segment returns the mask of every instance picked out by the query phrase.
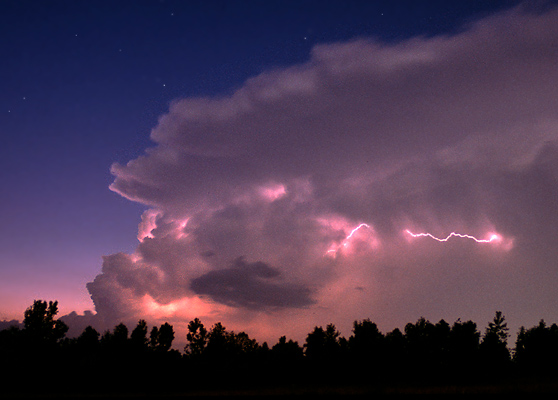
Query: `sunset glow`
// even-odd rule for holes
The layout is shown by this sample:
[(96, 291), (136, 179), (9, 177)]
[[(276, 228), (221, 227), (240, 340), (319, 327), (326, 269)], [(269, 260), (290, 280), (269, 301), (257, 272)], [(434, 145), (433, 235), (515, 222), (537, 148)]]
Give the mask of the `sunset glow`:
[(211, 315), (215, 310), (214, 306), (205, 302), (198, 297), (186, 297), (178, 299), (166, 304), (162, 304), (158, 302), (149, 295), (144, 295), (142, 302), (142, 313), (146, 318), (156, 320), (163, 320), (168, 319), (172, 320), (177, 319), (181, 319), (187, 322), (196, 317)]

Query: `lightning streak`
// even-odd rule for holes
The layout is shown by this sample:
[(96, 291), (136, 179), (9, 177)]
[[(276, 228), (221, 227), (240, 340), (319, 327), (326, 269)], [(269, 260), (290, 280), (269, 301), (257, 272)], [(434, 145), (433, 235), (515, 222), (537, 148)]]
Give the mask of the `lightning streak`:
[(346, 238), (344, 241), (344, 243), (352, 237), (355, 233), (357, 231), (363, 227), (370, 228), (370, 226), (365, 223), (361, 223), (360, 225), (353, 229), (350, 233)]
[(447, 242), (450, 238), (454, 236), (462, 238), (471, 239), (479, 243), (489, 243), (494, 241), (500, 239), (500, 236), (496, 234), (492, 234), (488, 239), (478, 239), (474, 236), (452, 232), (445, 238), (440, 238), (436, 237), (429, 233), (416, 233), (418, 234), (413, 233), (409, 230), (406, 230), (407, 233), (413, 237), (429, 237), (437, 241), (442, 242)]
[(349, 233), (340, 245), (327, 251), (327, 253), (336, 253), (337, 251), (343, 247), (347, 247), (349, 243), (350, 240), (356, 232), (360, 229), (364, 227), (369, 229), (371, 228), (368, 224), (364, 223), (361, 223)]

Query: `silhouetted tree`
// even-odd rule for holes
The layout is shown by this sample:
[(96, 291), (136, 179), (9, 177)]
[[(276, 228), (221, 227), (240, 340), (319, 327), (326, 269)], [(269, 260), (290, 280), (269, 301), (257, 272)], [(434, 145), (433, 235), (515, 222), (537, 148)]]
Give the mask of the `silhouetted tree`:
[(188, 324), (188, 332), (186, 338), (188, 342), (184, 349), (186, 354), (192, 357), (199, 357), (204, 351), (207, 345), (208, 338), (208, 334), (206, 329), (199, 319), (197, 317)]
[(261, 349), (256, 340), (250, 338), (248, 334), (244, 332), (236, 333), (232, 331), (227, 331), (225, 327), (218, 321), (211, 329), (207, 336), (207, 343), (203, 355), (213, 361), (225, 362), (227, 363), (232, 361), (239, 362), (244, 362), (249, 359), (253, 359), (257, 355)]
[(436, 345), (433, 339), (434, 335), (433, 333), (435, 328), (432, 323), (422, 317), (416, 322), (406, 324), (404, 329), (405, 335), (405, 343), (406, 363), (409, 368), (414, 371), (417, 378), (423, 379), (423, 375), (432, 375), (432, 369), (435, 365), (434, 345)]
[(171, 347), (175, 337), (173, 327), (166, 322), (158, 328), (157, 327), (153, 327), (150, 334), (149, 347), (153, 350), (159, 352), (167, 352)]
[(116, 325), (113, 331), (112, 339), (117, 345), (121, 345), (125, 343), (128, 339), (128, 335), (129, 331), (127, 327), (124, 323), (119, 323), (121, 324)]
[(350, 363), (349, 367), (353, 370), (352, 375), (354, 379), (361, 380), (366, 377), (369, 380), (378, 380), (385, 370), (386, 347), (384, 343), (385, 339), (384, 335), (380, 332), (376, 324), (369, 319), (353, 322), (353, 333), (348, 340), (348, 346), (350, 358)]
[(159, 329), (158, 327), (154, 326), (150, 332), (149, 341), (148, 345), (151, 350), (155, 350), (156, 349), (158, 345)]
[(282, 363), (291, 363), (295, 364), (301, 361), (303, 356), (303, 349), (297, 342), (290, 339), (287, 342), (286, 336), (281, 336), (276, 344), (271, 349), (273, 357), (276, 362)]
[(210, 330), (207, 339), (207, 344), (204, 353), (208, 356), (212, 358), (224, 358), (229, 356), (228, 339), (228, 333), (223, 325), (218, 321)]
[[(30, 375), (35, 388), (43, 387), (47, 390), (52, 387), (52, 383), (58, 371), (63, 367), (66, 357), (62, 357), (62, 346), (68, 327), (65, 323), (55, 318), (58, 312), (58, 301), (50, 301), (34, 300), (33, 304), (24, 311), (23, 330), (11, 330), (11, 339), (15, 341), (11, 344), (18, 346), (14, 348), (16, 353), (10, 354), (15, 357), (10, 364), (11, 373)], [(27, 370), (28, 366), (39, 366), (48, 365), (49, 369), (43, 369), (39, 374), (31, 369)], [(3, 358), (3, 363), (7, 365), (8, 360)]]
[(87, 326), (79, 336), (66, 347), (66, 354), (67, 364), (72, 366), (73, 370), (66, 373), (66, 378), (76, 385), (84, 384), (87, 379), (94, 379), (93, 375), (99, 370), (98, 366), (103, 359), (101, 352), (100, 333), (91, 326)]
[(312, 332), (308, 334), (304, 346), (304, 353), (307, 358), (311, 359), (320, 359), (324, 358), (325, 337), (325, 333), (324, 329), (320, 326), (316, 326)]
[(362, 321), (354, 321), (353, 326), (353, 335), (349, 337), (349, 345), (352, 352), (367, 357), (373, 356), (383, 345), (384, 335), (379, 330), (376, 324), (369, 319), (366, 319)]
[(235, 355), (243, 357), (250, 356), (254, 355), (257, 350), (258, 350), (259, 346), (256, 340), (249, 337), (247, 333), (243, 332), (235, 333), (231, 332), (229, 336), (229, 345), (232, 349)]
[(169, 351), (171, 347), (175, 337), (173, 326), (166, 322), (159, 328), (158, 340), (158, 344), (157, 349), (164, 352)]
[(321, 327), (316, 326), (312, 332), (308, 334), (304, 347), (305, 356), (310, 360), (320, 362), (327, 360), (332, 361), (336, 361), (336, 359), (341, 353), (340, 334), (334, 324), (328, 324), (325, 330)]
[(68, 327), (64, 322), (54, 319), (58, 311), (58, 301), (50, 301), (48, 302), (40, 300), (35, 300), (32, 306), (25, 310), (24, 317), (24, 331), (27, 338), (32, 341), (38, 346), (54, 345), (58, 343), (65, 337)]
[(100, 339), (100, 346), (101, 356), (107, 363), (107, 370), (113, 370), (127, 368), (127, 364), (129, 364), (129, 360), (131, 348), (128, 336), (129, 331), (124, 323), (120, 323), (113, 328), (112, 332), (108, 330), (104, 332)]
[(400, 379), (403, 372), (403, 368), (405, 361), (405, 337), (398, 327), (396, 328), (386, 334), (384, 340), (386, 356), (386, 368), (385, 366), (386, 375), (396, 380)]
[(503, 315), (501, 311), (496, 311), (493, 321), (489, 323), (486, 332), (488, 334), (493, 334), (497, 337), (499, 342), (507, 345), (508, 334), (508, 330), (507, 324)]
[(306, 376), (305, 372), (304, 355), (303, 349), (298, 342), (291, 339), (287, 340), (286, 336), (281, 336), (278, 341), (269, 351), (269, 378), (278, 384), (286, 383), (291, 384), (299, 382), (304, 380)]
[(481, 362), (486, 374), (494, 376), (501, 376), (507, 371), (507, 367), (509, 367), (510, 353), (507, 346), (508, 330), (507, 324), (501, 311), (496, 311), (493, 321), (488, 324), (479, 347)]
[(458, 319), (453, 325), (449, 337), (449, 359), (448, 366), (450, 370), (454, 372), (454, 378), (467, 381), (474, 377), (477, 368), (480, 336), (480, 334), (475, 323), (471, 321), (462, 322)]
[(448, 363), (449, 341), (451, 329), (448, 323), (442, 319), (435, 325), (421, 317), (415, 324), (409, 323), (405, 326), (405, 353), (407, 373), (413, 371), (413, 375), (418, 379), (424, 380), (427, 379), (431, 380), (435, 379), (440, 380), (447, 371), (445, 367)]
[(112, 340), (113, 333), (108, 329), (104, 331), (100, 338), (100, 343), (101, 347), (105, 349), (109, 347)]
[(539, 376), (549, 376), (558, 373), (558, 327), (555, 323), (548, 327), (543, 319), (538, 325), (527, 330), (522, 326), (519, 331), (516, 343), (514, 355), (514, 360), (521, 369), (524, 374)]
[(87, 326), (81, 334), (77, 339), (77, 345), (81, 352), (89, 354), (94, 352), (98, 350), (99, 346), (100, 333), (91, 326)]
[(431, 348), (434, 367), (438, 369), (440, 374), (446, 374), (450, 372), (446, 368), (449, 362), (450, 341), (451, 327), (445, 320), (442, 319), (434, 325), (434, 328), (431, 334), (432, 336), (430, 340), (431, 344)]
[(138, 322), (138, 323), (131, 333), (130, 337), (131, 343), (135, 351), (143, 351), (147, 348), (148, 342), (147, 334), (148, 330), (147, 324), (145, 320), (141, 319)]
[(480, 333), (477, 329), (476, 323), (470, 321), (462, 322), (458, 319), (452, 326), (450, 334), (450, 351), (458, 358), (463, 355), (471, 354), (475, 354), (478, 350), (480, 339)]

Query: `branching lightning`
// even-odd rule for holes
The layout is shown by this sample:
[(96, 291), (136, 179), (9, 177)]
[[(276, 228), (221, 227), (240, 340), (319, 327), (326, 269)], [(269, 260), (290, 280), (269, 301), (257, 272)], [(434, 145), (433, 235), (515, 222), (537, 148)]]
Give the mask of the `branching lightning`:
[(479, 243), (489, 243), (500, 239), (500, 236), (496, 234), (492, 234), (488, 239), (479, 239), (475, 237), (470, 235), (457, 233), (452, 231), (448, 236), (444, 238), (440, 238), (436, 237), (429, 233), (414, 233), (409, 230), (406, 230), (407, 233), (413, 237), (429, 237), (437, 241), (442, 242), (446, 242), (453, 236), (462, 238), (471, 239)]
[(335, 253), (340, 249), (343, 247), (347, 247), (349, 243), (350, 240), (357, 231), (364, 227), (369, 229), (371, 228), (368, 224), (364, 223), (362, 223), (359, 225), (351, 231), (341, 243), (340, 245), (327, 251), (328, 255), (330, 253)]
[[(490, 236), (486, 239), (480, 239), (471, 235), (452, 232), (444, 238), (437, 237), (428, 232), (420, 233), (414, 233), (408, 229), (404, 231), (413, 238), (428, 237), (439, 242), (448, 242), (453, 237), (473, 240), (478, 243), (489, 243), (496, 242), (501, 243), (503, 240), (502, 236), (496, 233), (490, 233)], [(336, 245), (329, 249), (326, 253), (335, 256), (341, 249), (349, 247), (352, 238), (362, 228), (372, 229), (372, 227), (366, 223), (362, 223), (351, 230), (349, 234), (342, 240), (340, 244)], [(508, 247), (511, 248), (512, 242), (508, 242)]]

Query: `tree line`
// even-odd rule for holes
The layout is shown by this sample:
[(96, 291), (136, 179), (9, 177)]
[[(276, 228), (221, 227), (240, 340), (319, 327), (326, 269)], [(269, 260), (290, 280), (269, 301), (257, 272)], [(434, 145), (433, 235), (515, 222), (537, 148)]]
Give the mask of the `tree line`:
[(354, 322), (351, 336), (344, 338), (333, 324), (314, 327), (302, 344), (283, 336), (270, 346), (265, 342), (261, 344), (244, 332), (234, 332), (217, 323), (208, 328), (197, 318), (189, 322), (186, 337), (186, 345), (182, 351), (171, 348), (175, 337), (173, 326), (168, 323), (150, 328), (142, 318), (131, 331), (122, 323), (102, 333), (89, 326), (76, 338), (65, 337), (69, 327), (57, 318), (58, 302), (36, 300), (25, 312), (22, 327), (13, 327), (0, 331), (0, 358), (7, 367), (2, 375), (4, 391), (35, 391), (46, 392), (115, 390), (136, 391), (187, 391), (216, 388), (326, 384), (382, 386), (408, 384), (465, 384), (488, 383), (527, 378), (549, 378), (558, 372), (558, 325), (547, 325), (542, 319), (537, 326), (529, 328), (521, 327), (513, 347), (508, 345), (509, 331), (504, 316), (499, 310), (481, 334), (475, 322), (457, 320), (451, 325), (442, 319), (434, 324), (423, 318), (405, 325), (403, 331), (397, 328), (384, 334), (370, 318)]

